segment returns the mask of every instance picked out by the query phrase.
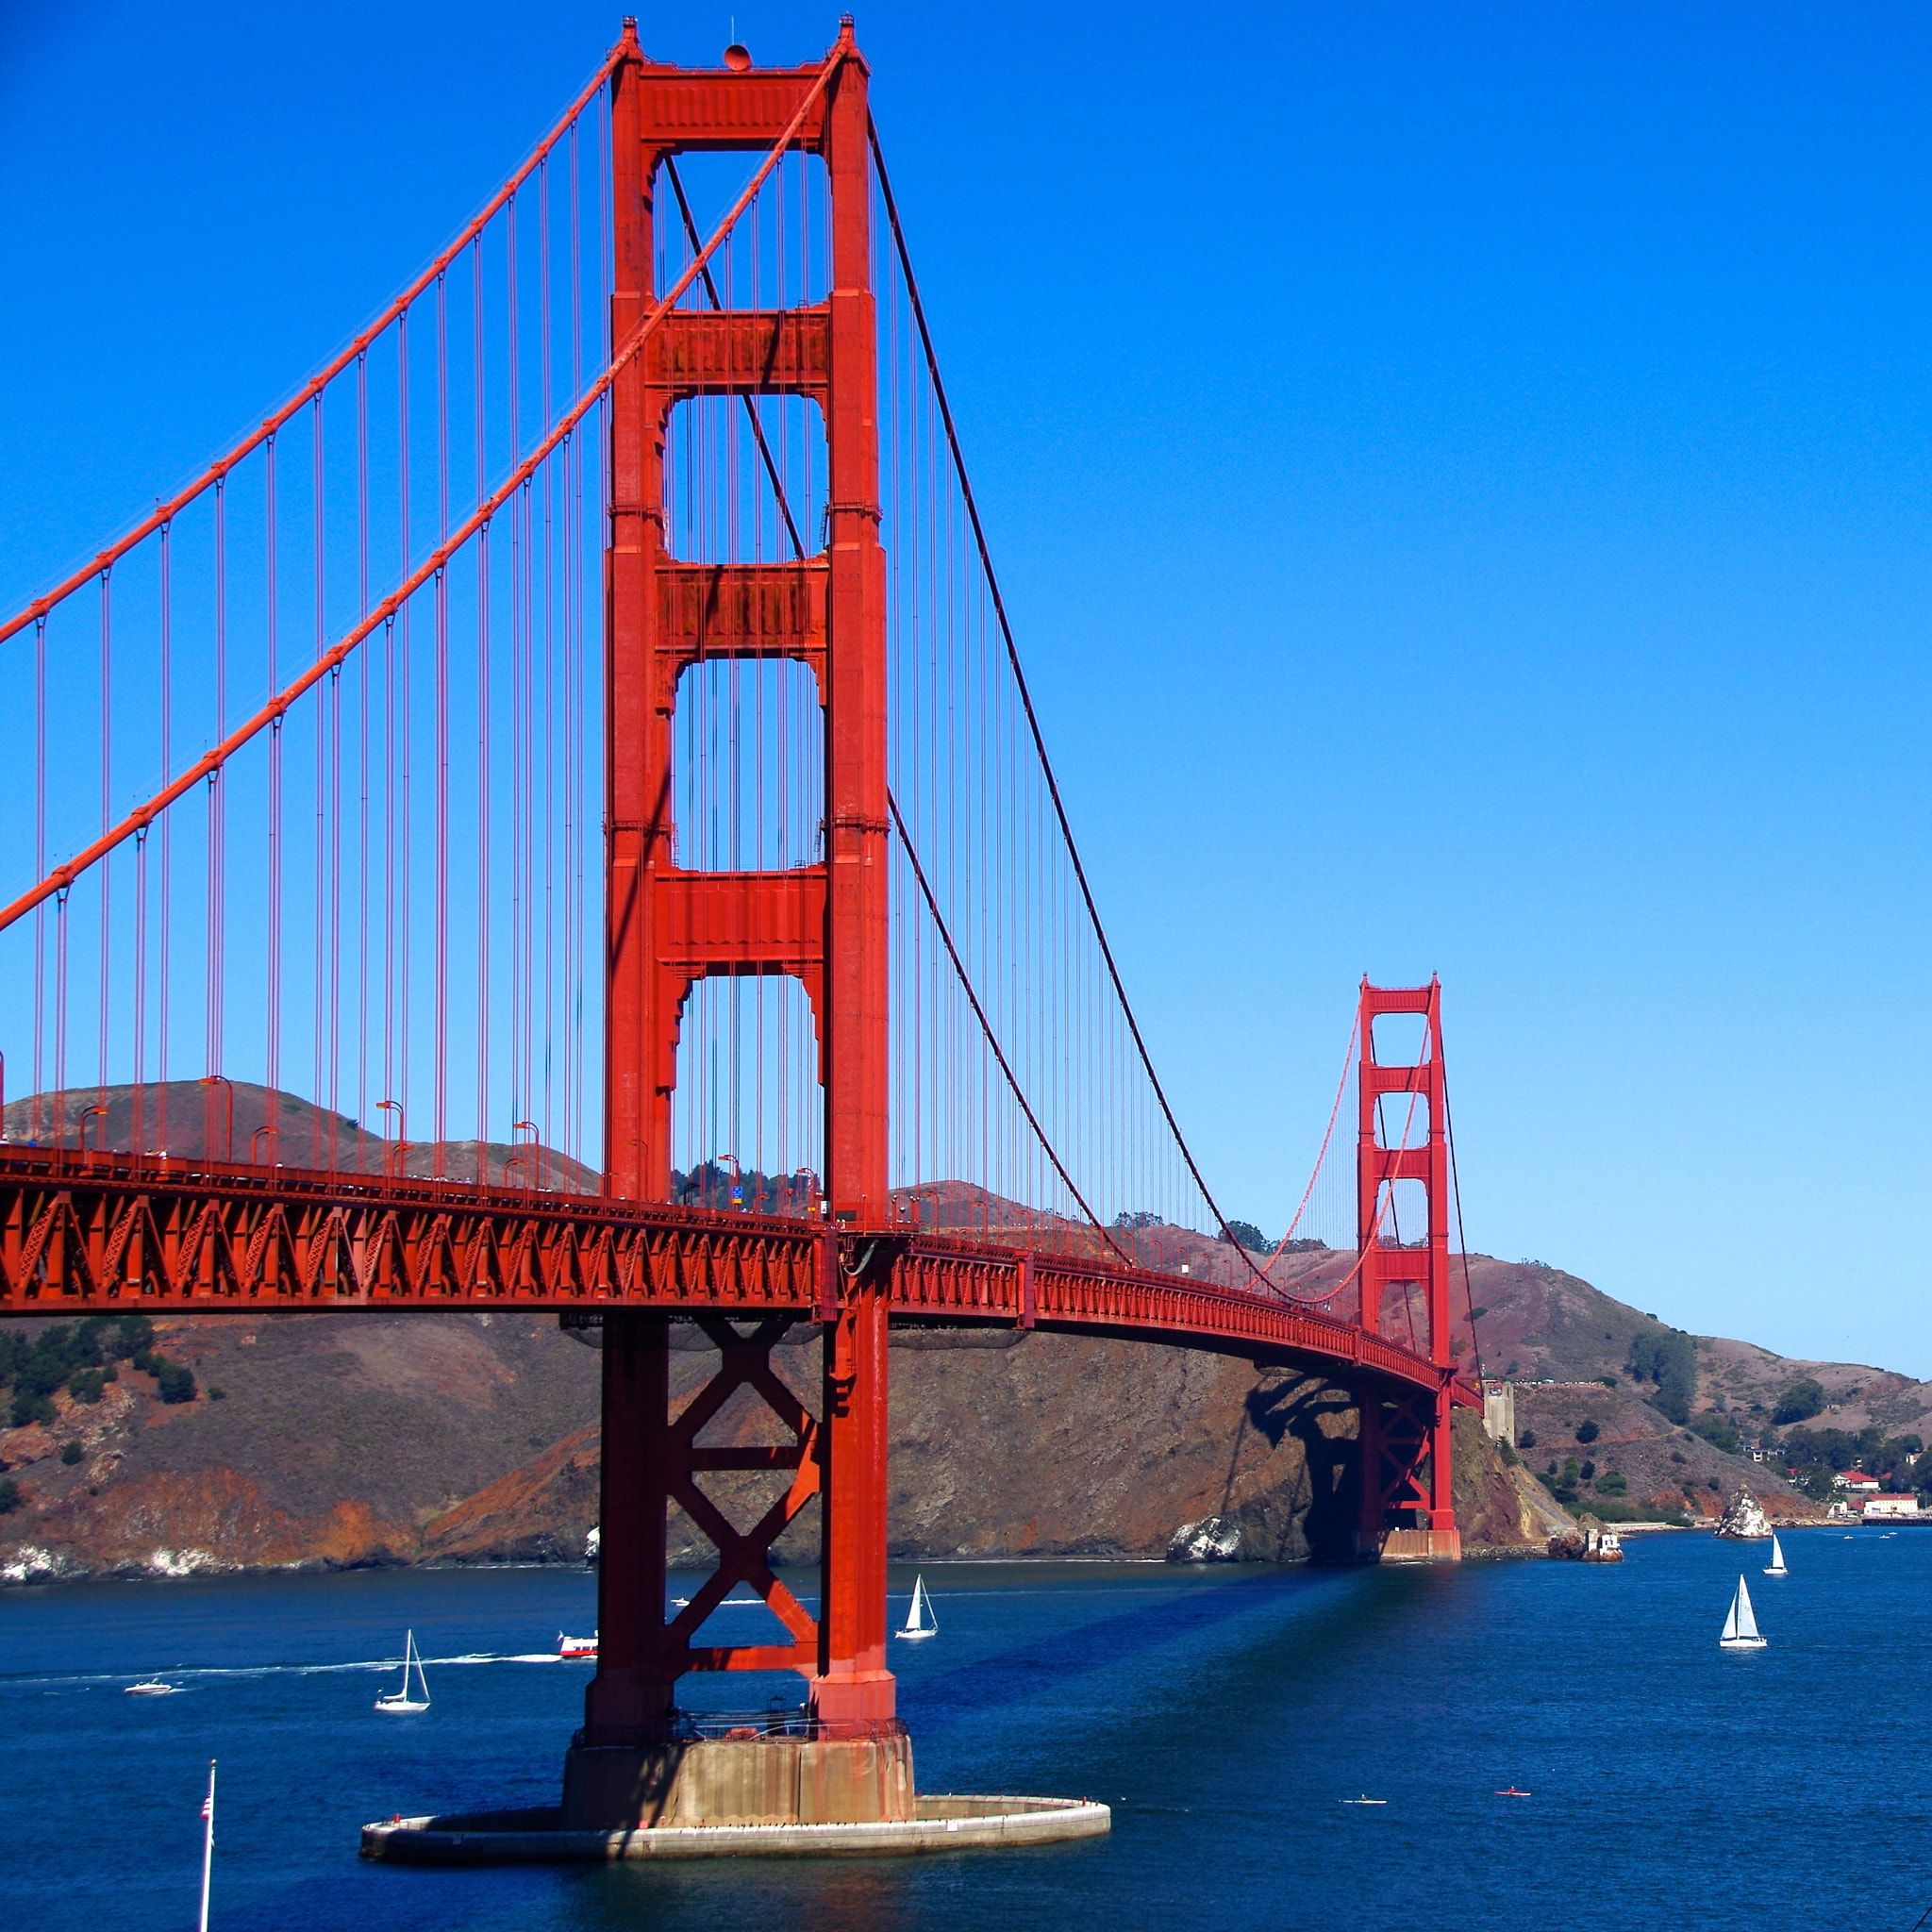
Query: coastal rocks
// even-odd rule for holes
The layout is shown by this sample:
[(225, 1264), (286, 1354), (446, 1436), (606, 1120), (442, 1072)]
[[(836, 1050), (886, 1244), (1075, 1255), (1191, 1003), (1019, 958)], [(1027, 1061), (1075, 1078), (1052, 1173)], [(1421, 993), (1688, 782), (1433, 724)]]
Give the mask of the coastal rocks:
[(1230, 1561), (1237, 1559), (1241, 1541), (1241, 1529), (1239, 1524), (1222, 1516), (1209, 1516), (1199, 1521), (1182, 1524), (1174, 1533), (1168, 1543), (1165, 1559), (1170, 1562)]
[(1738, 1540), (1761, 1540), (1772, 1536), (1773, 1528), (1762, 1507), (1749, 1491), (1745, 1491), (1725, 1509), (1714, 1531), (1716, 1537)]
[(52, 1582), (81, 1572), (62, 1551), (52, 1551), (36, 1545), (22, 1543), (0, 1550), (0, 1583), (18, 1584)]
[(1547, 1547), (1551, 1557), (1596, 1563), (1615, 1563), (1624, 1560), (1620, 1533), (1607, 1527), (1594, 1516), (1586, 1514), (1578, 1520), (1576, 1526), (1572, 1532), (1552, 1537)]

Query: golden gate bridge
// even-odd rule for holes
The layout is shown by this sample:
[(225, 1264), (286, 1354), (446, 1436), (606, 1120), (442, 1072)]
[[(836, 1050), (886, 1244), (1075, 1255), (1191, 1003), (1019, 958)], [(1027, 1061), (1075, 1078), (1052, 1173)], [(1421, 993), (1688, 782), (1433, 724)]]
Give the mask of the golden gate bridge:
[[(1475, 1400), (1451, 1334), (1451, 1150), (1438, 988), (1359, 991), (1356, 1136), (1326, 1137), (1318, 1173), (1350, 1161), (1351, 1242), (1298, 1268), (1237, 1240), (1180, 1130), (1128, 1000), (1053, 772), (970, 482), (849, 19), (823, 60), (769, 69), (734, 45), (715, 70), (653, 62), (631, 24), (559, 122), (420, 276), (256, 429), (74, 574), (0, 625), (10, 766), (0, 950), (14, 1099), (0, 1145), (0, 1313), (548, 1309), (602, 1334), (603, 1443), (598, 1665), (565, 1769), (564, 1824), (610, 1831), (741, 1807), (744, 1772), (697, 1774), (694, 1744), (791, 1751), (787, 1794), (756, 1799), (781, 1823), (912, 1821), (919, 1806), (886, 1652), (888, 1332), (891, 1324), (1014, 1325), (1221, 1351), (1331, 1378), (1357, 1402), (1362, 1557), (1454, 1559), (1450, 1410)], [(676, 1699), (687, 1672), (795, 1671), (807, 1699), (781, 1729), (708, 1739)], [(666, 1522), (678, 1507), (716, 1546), (716, 1568), (685, 1607), (666, 1607)], [(816, 1615), (774, 1574), (773, 1542), (814, 1504), (824, 1523)], [(671, 1322), (697, 1322), (720, 1353), (710, 1383), (674, 1410), (667, 1362)], [(719, 1645), (703, 1626), (739, 1583), (766, 1602), (786, 1641)], [(792, 1389), (772, 1349), (798, 1323), (823, 1331), (817, 1391)], [(740, 1525), (704, 1491), (722, 1470), (765, 1477), (764, 1513)], [(769, 1412), (761, 1446), (706, 1439), (723, 1411), (754, 1400)]]

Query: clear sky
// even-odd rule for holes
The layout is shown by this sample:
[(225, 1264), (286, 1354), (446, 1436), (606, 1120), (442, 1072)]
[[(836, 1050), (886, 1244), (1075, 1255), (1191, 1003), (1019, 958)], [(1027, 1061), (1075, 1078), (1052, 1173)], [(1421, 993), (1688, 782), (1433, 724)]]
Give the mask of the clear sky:
[[(1361, 973), (1390, 985), (1441, 974), (1471, 1243), (1559, 1264), (1683, 1326), (1932, 1374), (1927, 1253), (1897, 1246), (1926, 1193), (1890, 1109), (1927, 977), (1928, 221), (1932, 13), (1914, 6), (1042, 8), (882, 0), (858, 16), (880, 123), (1011, 606), (1091, 870), (1158, 1058), (1225, 1208), (1279, 1232), (1319, 1141)], [(618, 7), (125, 5), (0, 0), (0, 601), (12, 608), (261, 415), (445, 241), (558, 112), (618, 30)], [(647, 9), (645, 47), (675, 60), (714, 61), (733, 28), (762, 61), (810, 58), (837, 31), (835, 3)]]

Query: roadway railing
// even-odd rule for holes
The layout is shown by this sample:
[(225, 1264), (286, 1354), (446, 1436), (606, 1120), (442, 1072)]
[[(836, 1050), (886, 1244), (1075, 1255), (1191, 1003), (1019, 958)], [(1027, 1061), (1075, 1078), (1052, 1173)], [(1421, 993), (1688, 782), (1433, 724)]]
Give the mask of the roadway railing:
[(897, 1322), (1037, 1328), (1199, 1347), (1450, 1391), (1459, 1405), (1478, 1402), (1474, 1389), (1410, 1349), (1297, 1304), (1173, 1274), (1019, 1246), (1020, 1229), (1004, 1241), (974, 1240), (895, 1224), (871, 1227), (472, 1183), (0, 1144), (0, 1313), (62, 1315), (118, 1312), (550, 1309), (577, 1316), (635, 1310), (827, 1320), (861, 1286), (883, 1283)]

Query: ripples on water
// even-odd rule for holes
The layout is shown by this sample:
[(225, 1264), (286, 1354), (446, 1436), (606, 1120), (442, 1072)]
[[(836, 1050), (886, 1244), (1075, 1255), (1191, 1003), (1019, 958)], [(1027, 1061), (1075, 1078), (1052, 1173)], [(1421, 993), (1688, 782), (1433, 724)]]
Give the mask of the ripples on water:
[[(468, 1932), (683, 1932), (774, 1924), (793, 1932), (951, 1932), (1037, 1925), (1062, 1932), (1185, 1926), (1218, 1932), (1728, 1928), (1908, 1932), (1932, 1899), (1924, 1780), (1932, 1530), (1789, 1536), (1790, 1579), (1761, 1576), (1767, 1547), (1687, 1536), (1634, 1539), (1624, 1565), (1471, 1564), (1457, 1571), (1175, 1570), (1145, 1565), (927, 1566), (942, 1635), (894, 1649), (923, 1789), (1099, 1796), (1116, 1808), (1110, 1839), (1063, 1847), (915, 1859), (420, 1871), (360, 1862), (356, 1827), (394, 1812), (551, 1803), (590, 1666), (549, 1660), (557, 1631), (591, 1628), (593, 1578), (546, 1570), (60, 1586), (0, 1592), (0, 1723), (14, 1800), (1, 1891), (13, 1925), (140, 1932), (193, 1923), (207, 1758), (221, 1759), (215, 1928), (468, 1928)], [(370, 1707), (409, 1626), (426, 1658), (434, 1707), (422, 1717), (377, 1717)], [(1724, 1654), (1715, 1640), (1739, 1569), (1748, 1572), (1769, 1649)], [(711, 1703), (755, 1704), (796, 1679), (696, 1679)], [(763, 1610), (719, 1611), (711, 1633), (754, 1640)], [(157, 1673), (184, 1688), (171, 1698), (129, 1699), (124, 1684)]]

